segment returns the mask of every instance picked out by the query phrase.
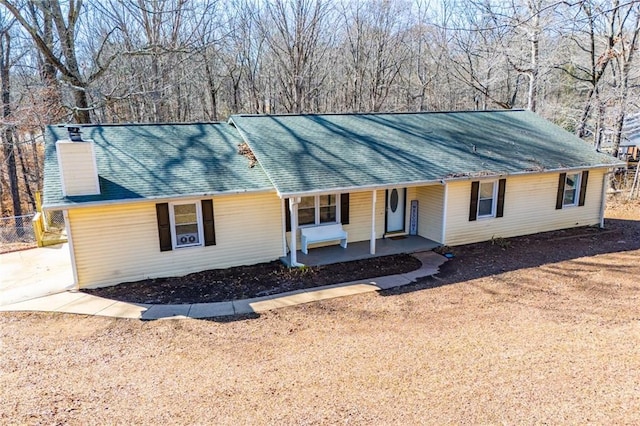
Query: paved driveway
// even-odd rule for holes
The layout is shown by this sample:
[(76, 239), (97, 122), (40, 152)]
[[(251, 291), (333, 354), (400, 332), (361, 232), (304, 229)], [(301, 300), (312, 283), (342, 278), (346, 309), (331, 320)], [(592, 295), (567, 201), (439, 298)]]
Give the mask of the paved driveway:
[(54, 246), (19, 251), (15, 252), (0, 254), (0, 305), (5, 305), (35, 298), (50, 294), (58, 293), (74, 287), (74, 283), (68, 243)]

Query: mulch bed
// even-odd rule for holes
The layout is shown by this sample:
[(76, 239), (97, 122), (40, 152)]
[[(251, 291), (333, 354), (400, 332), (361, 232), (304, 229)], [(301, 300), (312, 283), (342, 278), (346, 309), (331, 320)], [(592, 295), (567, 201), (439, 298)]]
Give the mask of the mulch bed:
[[(315, 267), (288, 268), (277, 261), (254, 265), (199, 272), (180, 277), (149, 279), (96, 289), (82, 289), (86, 293), (117, 300), (135, 303), (168, 304), (202, 303), (237, 300), (338, 283), (409, 272), (419, 268), (422, 264), (411, 255), (403, 254)], [(385, 294), (401, 293), (418, 289), (464, 281), (515, 270), (592, 255), (640, 248), (640, 228), (636, 222), (616, 219), (608, 219), (604, 230), (596, 227), (581, 227), (505, 239), (499, 238), (486, 242), (453, 247), (442, 247), (438, 251), (443, 254), (448, 253), (454, 256), (453, 260), (442, 266), (437, 277), (425, 278), (412, 285), (385, 291)]]
[(116, 300), (134, 303), (159, 304), (174, 304), (203, 303), (238, 300), (338, 283), (409, 272), (421, 268), (421, 262), (411, 255), (402, 254), (314, 267), (288, 268), (278, 261), (253, 265), (203, 271), (179, 277), (152, 279), (144, 280), (95, 289), (82, 289), (85, 293)]

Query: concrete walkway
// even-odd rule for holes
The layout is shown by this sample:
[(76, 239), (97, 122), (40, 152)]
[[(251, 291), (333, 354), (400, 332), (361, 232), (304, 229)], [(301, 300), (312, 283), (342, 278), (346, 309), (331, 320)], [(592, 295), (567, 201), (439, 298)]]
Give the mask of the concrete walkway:
[(408, 273), (375, 278), (294, 291), (275, 295), (229, 302), (225, 302), (167, 305), (136, 304), (116, 301), (73, 291), (68, 291), (21, 302), (0, 306), (0, 311), (41, 311), (151, 320), (170, 318), (209, 318), (245, 314), (258, 314), (269, 310), (340, 297), (388, 289), (409, 284), (420, 278), (436, 274), (446, 258), (431, 251), (412, 254), (422, 262), (422, 268)]
[(53, 246), (23, 250), (14, 252), (0, 254), (0, 306), (7, 305), (69, 290), (75, 288), (68, 243)]

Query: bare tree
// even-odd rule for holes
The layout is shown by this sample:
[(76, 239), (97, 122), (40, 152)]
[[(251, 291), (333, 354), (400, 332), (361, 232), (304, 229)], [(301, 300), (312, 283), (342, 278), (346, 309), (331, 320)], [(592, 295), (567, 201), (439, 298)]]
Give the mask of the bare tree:
[[(46, 59), (46, 63), (55, 67), (61, 74), (63, 79), (71, 90), (74, 98), (73, 112), (74, 120), (79, 123), (91, 123), (90, 110), (87, 93), (88, 87), (107, 70), (115, 55), (109, 57), (103, 60), (101, 47), (95, 54), (93, 70), (87, 75), (82, 72), (76, 54), (76, 33), (81, 10), (83, 4), (83, 0), (69, 0), (65, 17), (59, 0), (43, 0), (39, 1), (31, 0), (27, 2), (30, 6), (24, 16), (16, 1), (0, 0), (0, 4), (10, 11), (17, 20), (32, 38), (37, 48)], [(61, 60), (53, 49), (48, 32), (43, 33), (37, 22), (30, 19), (36, 9), (45, 16), (44, 21), (51, 19), (56, 31), (61, 55), (65, 60)], [(109, 33), (102, 40), (103, 45), (108, 39)]]
[(402, 68), (409, 57), (406, 41), (409, 24), (409, 5), (402, 1), (375, 0), (365, 3), (355, 2), (344, 5), (341, 13), (346, 26), (345, 39), (345, 49), (347, 79), (345, 89), (350, 111), (380, 111), (385, 103)]
[(508, 62), (503, 49), (505, 34), (510, 28), (499, 21), (500, 14), (493, 10), (490, 2), (479, 4), (473, 3), (455, 4), (450, 7), (454, 9), (447, 24), (451, 33), (450, 40), (444, 40), (448, 44), (445, 48), (448, 52), (449, 71), (455, 79), (473, 90), (473, 101), (475, 109), (486, 109), (490, 103), (506, 109), (512, 108), (515, 102), (519, 80), (510, 74), (511, 67)]
[(279, 81), (283, 105), (287, 112), (299, 113), (311, 110), (313, 105), (312, 98), (318, 94), (326, 73), (322, 66), (322, 61), (327, 50), (330, 31), (326, 21), (330, 10), (329, 3), (324, 0), (274, 0), (267, 3), (265, 19), (260, 21), (261, 29), (265, 36), (277, 68), (276, 77)]
[[(1, 140), (2, 138), (4, 160), (7, 164), (7, 168), (13, 211), (13, 216), (22, 216), (22, 210), (16, 163), (14, 132), (12, 120), (11, 99), (10, 71), (12, 66), (11, 51), (11, 38), (10, 29), (15, 21), (11, 20), (8, 22), (3, 22), (4, 25), (0, 29), (0, 77), (2, 108), (3, 126)], [(17, 229), (21, 231), (21, 224), (16, 223)]]
[(603, 7), (602, 3), (591, 0), (584, 0), (575, 5), (570, 5), (565, 12), (568, 17), (565, 22), (570, 23), (571, 27), (565, 30), (560, 28), (563, 33), (567, 34), (572, 43), (565, 53), (564, 58), (557, 67), (576, 81), (589, 85), (584, 97), (581, 115), (575, 128), (575, 133), (580, 137), (587, 137), (587, 125), (595, 108), (597, 118), (593, 133), (595, 147), (599, 148), (601, 142), (604, 123), (604, 103), (601, 99), (600, 94), (601, 81), (604, 77), (614, 55), (614, 46), (618, 37), (615, 20), (612, 14)]
[(616, 0), (614, 3), (614, 12), (617, 17), (618, 28), (617, 32), (621, 37), (614, 47), (615, 55), (616, 73), (614, 81), (615, 87), (617, 88), (618, 108), (614, 123), (613, 145), (612, 148), (613, 155), (617, 157), (621, 140), (623, 126), (625, 118), (628, 98), (630, 89), (629, 84), (630, 75), (635, 59), (635, 53), (640, 46), (640, 4), (621, 6)]

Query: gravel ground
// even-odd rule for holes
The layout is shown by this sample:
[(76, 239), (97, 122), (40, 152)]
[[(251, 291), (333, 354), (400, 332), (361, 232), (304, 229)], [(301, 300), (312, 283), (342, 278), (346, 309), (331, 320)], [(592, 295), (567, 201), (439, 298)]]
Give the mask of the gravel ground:
[(640, 204), (619, 203), (609, 210), (608, 232), (541, 239), (535, 237), (453, 248), (456, 255), (440, 276), (394, 292), (366, 294), (272, 311), (259, 316), (210, 320), (165, 320), (148, 322), (58, 314), (12, 313), (0, 314), (0, 424), (404, 424), (639, 424), (640, 416)]

